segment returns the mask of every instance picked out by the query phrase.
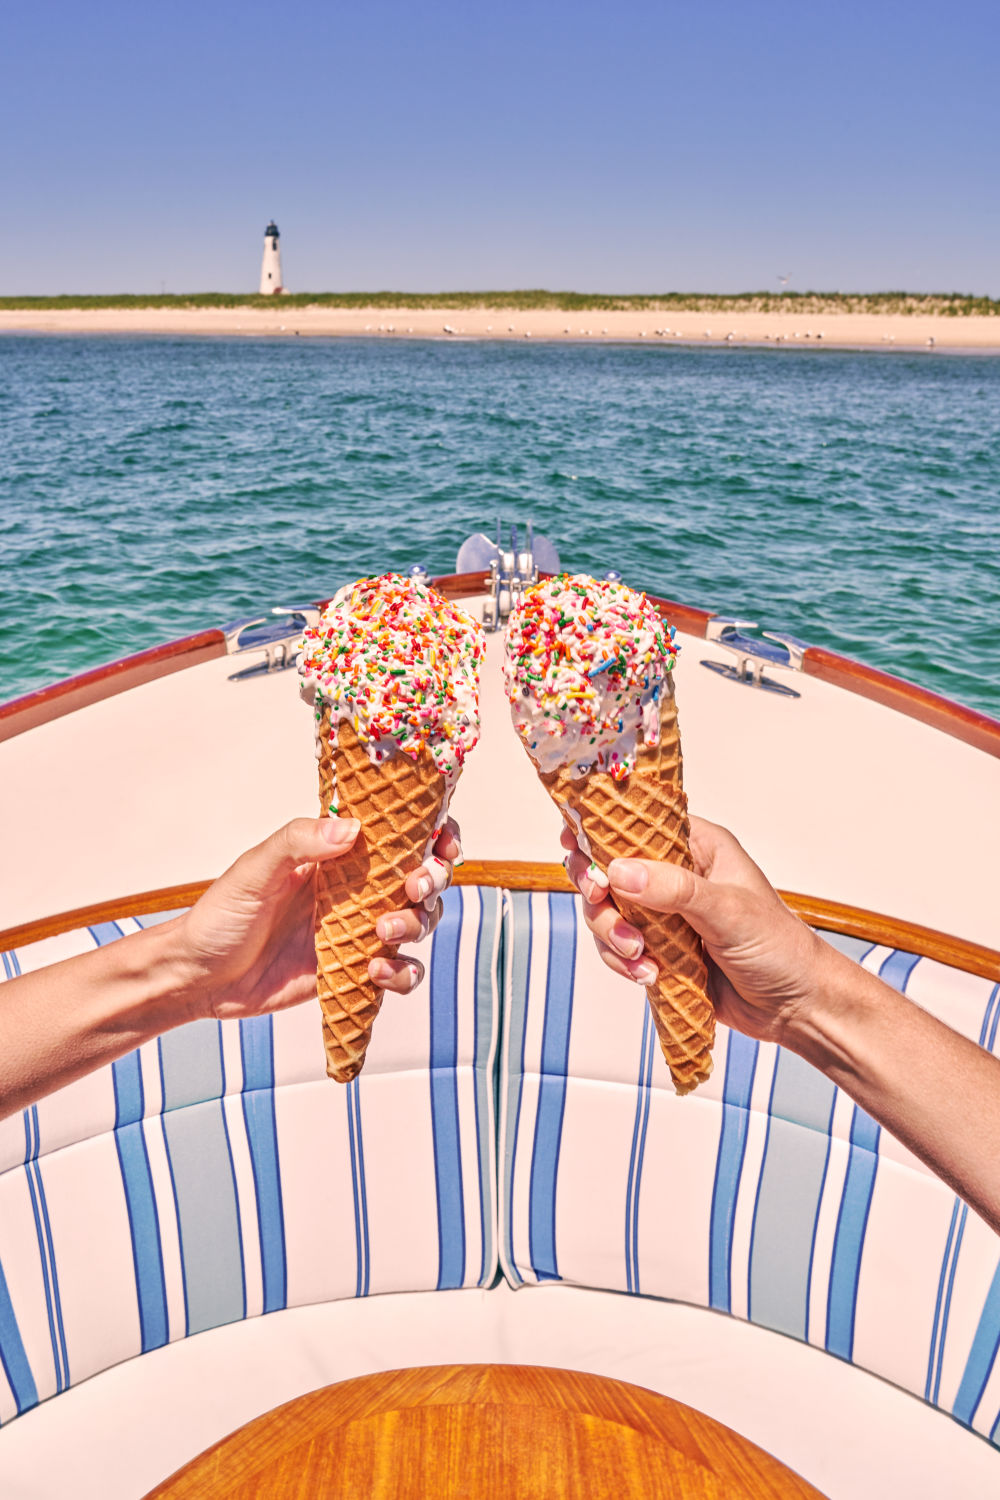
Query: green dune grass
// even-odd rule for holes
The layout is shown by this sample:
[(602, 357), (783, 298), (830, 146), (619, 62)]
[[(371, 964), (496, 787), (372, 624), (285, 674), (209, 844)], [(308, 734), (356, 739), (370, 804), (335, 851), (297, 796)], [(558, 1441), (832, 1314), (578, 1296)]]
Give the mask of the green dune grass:
[[(951, 316), (1000, 316), (1000, 300), (954, 293), (918, 294), (892, 291), (865, 294), (809, 292), (713, 294), (679, 293), (622, 295), (533, 290), (419, 293), (393, 292), (302, 292), (282, 295), (278, 306), (299, 308), (315, 306), (351, 309), (469, 309), (585, 311), (662, 311), (786, 313), (813, 315), (842, 313)], [(275, 297), (223, 292), (181, 294), (151, 294), (24, 296), (0, 297), (0, 310), (58, 311), (74, 309), (221, 308), (274, 308)]]

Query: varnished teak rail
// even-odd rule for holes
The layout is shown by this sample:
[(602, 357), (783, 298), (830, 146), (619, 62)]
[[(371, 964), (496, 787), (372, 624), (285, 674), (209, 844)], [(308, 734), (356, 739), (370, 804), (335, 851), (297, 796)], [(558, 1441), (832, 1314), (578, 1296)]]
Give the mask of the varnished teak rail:
[[(890, 916), (804, 894), (781, 891), (782, 900), (804, 920), (821, 929), (923, 956), (995, 981), (1000, 981), (1000, 952), (939, 931)], [(186, 908), (201, 896), (211, 882), (204, 880), (115, 898), (12, 927), (0, 932), (0, 951), (7, 951), (65, 932), (118, 919)], [(517, 891), (570, 892), (574, 889), (562, 864), (519, 861), (467, 861), (453, 872), (455, 885), (497, 887)]]

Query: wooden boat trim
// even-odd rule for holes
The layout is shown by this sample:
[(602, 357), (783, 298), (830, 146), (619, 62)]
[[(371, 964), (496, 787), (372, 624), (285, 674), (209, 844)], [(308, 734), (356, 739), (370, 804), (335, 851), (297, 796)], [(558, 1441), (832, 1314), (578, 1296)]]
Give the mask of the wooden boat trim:
[(225, 634), (214, 628), (168, 642), (68, 678), (0, 705), (0, 742), (132, 688), (226, 654)]
[[(0, 705), (0, 741), (142, 684), (220, 656), (227, 652), (223, 631), (210, 629), (153, 647), (42, 688)], [(922, 687), (822, 648), (810, 646), (805, 651), (803, 669), (807, 674), (867, 698), (1000, 758), (1000, 721)], [(658, 596), (649, 596), (670, 622), (683, 633), (705, 639), (711, 612)], [(441, 575), (430, 581), (449, 598), (461, 599), (485, 592), (488, 574), (476, 573)], [(318, 601), (321, 608), (330, 601)]]
[[(806, 674), (870, 700), (945, 733), (1000, 759), (1000, 721), (918, 685), (821, 647), (808, 646), (804, 653), (802, 669)], [(650, 594), (652, 600), (671, 624), (684, 633), (705, 639), (712, 614)]]
[[(1000, 983), (1000, 951), (904, 920), (814, 896), (781, 891), (782, 900), (803, 920), (826, 931), (929, 958), (962, 970)], [(0, 952), (15, 949), (66, 932), (113, 920), (187, 908), (202, 895), (212, 882), (205, 880), (119, 897), (36, 920), (0, 931)], [(539, 892), (574, 890), (562, 864), (519, 861), (468, 860), (453, 872), (456, 886), (481, 886)]]
[(918, 685), (819, 647), (809, 646), (804, 653), (803, 668), (806, 674), (869, 699), (952, 736), (990, 755), (1000, 758), (1000, 721)]

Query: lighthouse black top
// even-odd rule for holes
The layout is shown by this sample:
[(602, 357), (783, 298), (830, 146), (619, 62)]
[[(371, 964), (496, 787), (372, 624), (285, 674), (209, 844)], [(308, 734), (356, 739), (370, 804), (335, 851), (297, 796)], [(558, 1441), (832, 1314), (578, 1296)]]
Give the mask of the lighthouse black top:
[(272, 237), (275, 239), (279, 238), (279, 231), (273, 220), (271, 220), (265, 230), (265, 237)]

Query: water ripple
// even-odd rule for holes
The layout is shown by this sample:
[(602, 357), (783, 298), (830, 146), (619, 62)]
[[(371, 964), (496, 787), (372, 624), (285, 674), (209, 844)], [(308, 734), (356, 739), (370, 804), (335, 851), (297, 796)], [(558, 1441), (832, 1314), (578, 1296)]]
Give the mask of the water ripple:
[(555, 539), (568, 566), (599, 572), (614, 565), (634, 584), (801, 635), (1000, 714), (995, 647), (1000, 616), (1000, 361), (995, 358), (700, 349), (407, 342), (5, 338), (0, 345), (0, 408), (5, 412), (0, 526), (8, 587), (0, 697), (11, 696), (104, 660), (272, 603), (324, 595), (355, 574), (422, 561), (433, 571), (451, 571), (458, 542), (471, 530), (491, 529), (496, 512), (527, 519)]

